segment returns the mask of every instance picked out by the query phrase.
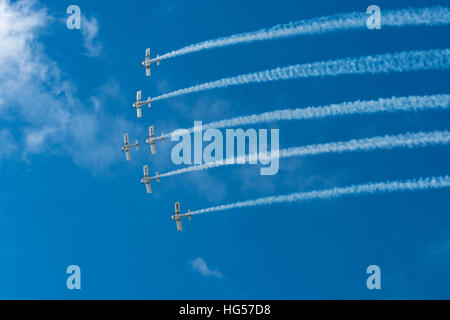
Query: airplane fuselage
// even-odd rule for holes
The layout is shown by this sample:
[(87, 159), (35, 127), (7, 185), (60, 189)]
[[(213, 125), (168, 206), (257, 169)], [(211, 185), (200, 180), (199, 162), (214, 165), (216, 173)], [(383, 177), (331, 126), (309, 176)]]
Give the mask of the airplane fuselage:
[(132, 149), (130, 148), (136, 147), (139, 145), (137, 144), (129, 145), (129, 144), (127, 145), (123, 145), (121, 149), (123, 151), (129, 151)]
[(149, 183), (152, 179), (148, 177), (145, 177), (141, 179), (141, 183), (145, 183), (143, 184)]

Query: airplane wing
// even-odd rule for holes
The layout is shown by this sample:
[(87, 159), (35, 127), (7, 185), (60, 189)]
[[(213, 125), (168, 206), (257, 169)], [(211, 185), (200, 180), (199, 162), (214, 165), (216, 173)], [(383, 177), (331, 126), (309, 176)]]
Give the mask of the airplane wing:
[(129, 143), (128, 133), (124, 134), (124, 145), (128, 145)]
[(151, 138), (154, 138), (154, 126), (152, 125), (153, 126), (149, 126), (149, 130), (150, 144), (151, 152), (153, 155), (156, 154), (156, 149), (155, 142), (151, 140), (153, 139)]
[(129, 161), (131, 160), (131, 154), (129, 150), (128, 150), (124, 153), (126, 153), (126, 160)]
[(151, 76), (151, 71), (150, 66), (146, 66), (146, 76)]
[(141, 100), (142, 91), (140, 89), (138, 92), (137, 90), (136, 98), (137, 102), (140, 102)]
[(142, 118), (142, 110), (139, 106), (137, 109), (136, 107), (137, 114), (137, 118)]
[(182, 231), (182, 226), (181, 219), (177, 219), (179, 220), (176, 220), (176, 224), (177, 228), (178, 231)]
[(150, 186), (150, 181), (146, 181), (146, 183), (144, 179), (149, 177), (148, 165), (144, 165), (143, 168), (144, 176), (143, 183), (144, 181), (146, 186), (146, 189), (147, 193), (152, 193), (151, 184)]
[(154, 142), (153, 142), (150, 144), (151, 152), (154, 156), (157, 152), (156, 149), (156, 146)]
[(178, 231), (182, 231), (182, 226), (180, 214), (180, 202), (176, 202), (175, 205), (175, 220), (177, 228)]
[(149, 137), (153, 138), (154, 136), (154, 126), (152, 125), (153, 126), (149, 126)]
[(149, 182), (144, 185), (146, 185), (146, 189), (147, 193), (151, 194), (152, 192), (151, 186)]
[(146, 57), (149, 58), (150, 58), (150, 48), (147, 48), (146, 51)]
[(146, 165), (143, 167), (144, 177), (148, 177), (149, 176), (148, 165)]

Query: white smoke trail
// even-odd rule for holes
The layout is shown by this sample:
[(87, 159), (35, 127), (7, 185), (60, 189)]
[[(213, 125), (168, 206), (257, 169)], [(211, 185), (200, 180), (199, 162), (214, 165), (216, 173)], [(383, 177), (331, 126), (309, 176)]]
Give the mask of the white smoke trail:
[[(389, 136), (380, 136), (369, 138), (358, 139), (342, 142), (335, 142), (320, 144), (310, 145), (285, 149), (279, 151), (278, 158), (286, 158), (298, 156), (306, 156), (331, 153), (337, 153), (363, 151), (370, 151), (383, 149), (387, 150), (397, 148), (405, 148), (424, 147), (432, 145), (442, 145), (450, 143), (450, 132), (446, 131), (436, 131), (424, 133), (411, 133)], [(237, 157), (184, 168), (168, 172), (160, 175), (161, 178), (195, 171), (199, 171), (211, 168), (226, 166), (253, 160), (261, 159), (266, 160), (277, 157), (265, 154), (253, 154), (243, 157)]]
[[(254, 32), (243, 33), (217, 39), (205, 41), (182, 48), (159, 56), (159, 60), (163, 60), (208, 49), (229, 46), (244, 43), (296, 36), (308, 36), (327, 33), (331, 32), (355, 30), (367, 28), (366, 23), (368, 15), (362, 12), (353, 12), (305, 20), (279, 25), (266, 29), (259, 30)], [(430, 26), (445, 25), (450, 23), (450, 8), (446, 7), (437, 6), (426, 8), (413, 8), (394, 10), (387, 10), (382, 12), (382, 27)]]
[[(381, 112), (399, 112), (418, 111), (446, 109), (450, 106), (450, 94), (439, 94), (437, 95), (382, 98), (375, 100), (347, 102), (337, 104), (333, 104), (325, 106), (278, 110), (264, 113), (238, 117), (205, 124), (200, 127), (193, 127), (187, 130), (190, 132), (205, 130), (212, 128), (218, 128), (233, 127), (268, 122), (296, 120), (319, 119), (323, 118), (357, 114), (369, 114)], [(174, 132), (164, 135), (165, 139), (169, 139)]]
[(187, 94), (195, 92), (246, 84), (282, 80), (302, 78), (332, 76), (355, 74), (372, 74), (426, 70), (447, 69), (450, 67), (450, 49), (440, 49), (438, 50), (416, 51), (410, 51), (384, 54), (354, 58), (346, 58), (335, 60), (295, 65), (258, 72), (241, 75), (222, 79), (171, 92), (152, 98), (152, 101), (156, 101)]
[(439, 177), (430, 177), (415, 179), (400, 181), (370, 183), (345, 187), (322, 190), (308, 192), (296, 193), (285, 195), (265, 197), (254, 200), (250, 200), (224, 205), (212, 207), (191, 212), (181, 216), (195, 215), (228, 210), (239, 208), (259, 206), (280, 203), (286, 203), (299, 202), (317, 199), (328, 199), (351, 195), (359, 195), (381, 193), (388, 193), (406, 191), (417, 191), (450, 187), (450, 177), (448, 175)]

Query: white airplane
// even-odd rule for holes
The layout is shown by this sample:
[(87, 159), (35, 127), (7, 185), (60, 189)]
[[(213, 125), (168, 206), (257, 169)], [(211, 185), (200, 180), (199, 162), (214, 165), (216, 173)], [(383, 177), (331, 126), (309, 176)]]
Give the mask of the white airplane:
[(154, 156), (157, 152), (156, 151), (156, 147), (155, 143), (160, 140), (163, 142), (165, 141), (165, 138), (163, 133), (161, 133), (161, 136), (156, 138), (154, 136), (154, 127), (153, 125), (149, 127), (149, 135), (147, 140), (146, 141), (147, 144), (150, 144), (151, 152)]
[(136, 101), (133, 105), (133, 109), (134, 107), (137, 111), (137, 118), (142, 118), (142, 111), (141, 109), (143, 105), (148, 104), (149, 109), (151, 105), (151, 100), (150, 96), (147, 100), (143, 101), (142, 100), (142, 94), (141, 90), (138, 90), (136, 96)]
[(125, 152), (127, 161), (131, 160), (131, 154), (130, 152), (131, 148), (135, 147), (137, 151), (139, 148), (139, 144), (137, 139), (134, 145), (130, 145), (129, 142), (129, 141), (128, 133), (124, 134), (124, 142), (122, 147), (121, 150)]
[(145, 66), (146, 70), (146, 76), (151, 76), (151, 67), (150, 69), (151, 64), (156, 62), (159, 67), (160, 63), (159, 55), (157, 55), (157, 57), (153, 59), (150, 58), (150, 48), (147, 48), (146, 51), (146, 55), (143, 62), (142, 61), (142, 66)]
[(159, 173), (157, 171), (155, 177), (149, 177), (148, 165), (143, 166), (144, 176), (141, 180), (141, 183), (145, 184), (147, 192), (148, 194), (152, 193), (151, 184), (150, 186), (150, 181), (155, 180), (159, 183), (160, 181)]
[(171, 216), (172, 220), (174, 220), (176, 223), (177, 229), (178, 231), (182, 231), (182, 224), (181, 222), (182, 218), (187, 216), (189, 218), (189, 222), (191, 220), (191, 216), (190, 212), (191, 212), (189, 209), (187, 214), (180, 214), (180, 202), (176, 202), (175, 205), (175, 214)]

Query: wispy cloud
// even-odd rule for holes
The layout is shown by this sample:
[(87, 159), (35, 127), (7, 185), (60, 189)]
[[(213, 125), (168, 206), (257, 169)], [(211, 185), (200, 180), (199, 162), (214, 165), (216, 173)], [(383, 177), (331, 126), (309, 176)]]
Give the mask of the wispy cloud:
[[(121, 143), (121, 137), (128, 125), (124, 120), (109, 114), (101, 108), (104, 103), (113, 99), (120, 102), (120, 87), (116, 81), (110, 81), (94, 92), (94, 95), (81, 101), (76, 94), (77, 88), (69, 79), (64, 79), (57, 63), (47, 56), (39, 39), (44, 27), (48, 27), (54, 19), (33, 0), (24, 0), (13, 2), (6, 0), (0, 0), (0, 93), (0, 118), (3, 128), (2, 135), (8, 135), (10, 141), (14, 140), (17, 147), (8, 149), (8, 153), (20, 151), (22, 158), (26, 159), (32, 154), (51, 152), (68, 154), (76, 164), (90, 169), (94, 172), (103, 171), (112, 163), (121, 159), (121, 155), (117, 148)], [(87, 27), (90, 41), (94, 39), (97, 32), (95, 26)], [(4, 157), (6, 152), (1, 152), (0, 157)]]
[(223, 275), (220, 271), (216, 270), (211, 270), (208, 266), (204, 259), (200, 257), (198, 257), (195, 259), (190, 261), (190, 263), (194, 271), (198, 272), (204, 276), (210, 277), (210, 276), (218, 278), (222, 278), (224, 276)]
[(44, 142), (48, 139), (46, 138), (53, 133), (55, 129), (53, 128), (44, 127), (44, 128), (33, 129), (28, 131), (25, 135), (25, 141), (26, 149), (30, 152), (35, 153), (39, 153), (43, 147)]
[(98, 57), (101, 55), (103, 46), (98, 38), (99, 32), (99, 25), (98, 20), (94, 17), (90, 18), (83, 16), (82, 21), (81, 30), (83, 38), (83, 45), (86, 51), (85, 54), (91, 57)]
[(10, 131), (6, 129), (0, 129), (0, 141), (2, 142), (2, 146), (0, 149), (0, 160), (5, 157), (7, 157), (16, 151), (17, 147), (16, 148), (14, 138)]

